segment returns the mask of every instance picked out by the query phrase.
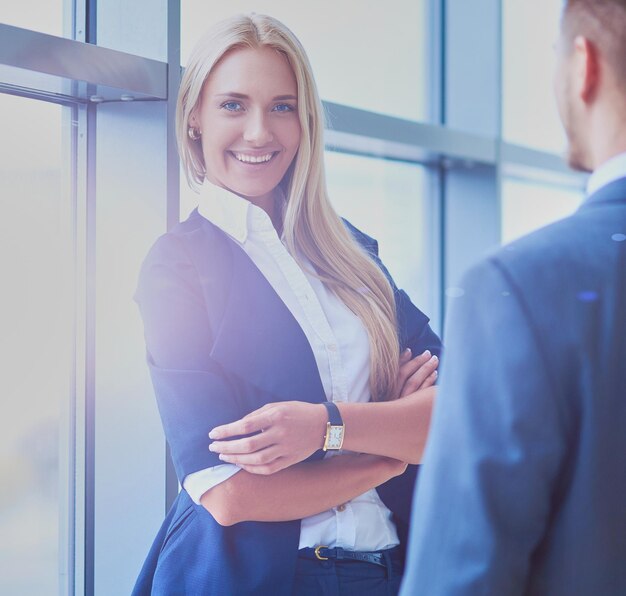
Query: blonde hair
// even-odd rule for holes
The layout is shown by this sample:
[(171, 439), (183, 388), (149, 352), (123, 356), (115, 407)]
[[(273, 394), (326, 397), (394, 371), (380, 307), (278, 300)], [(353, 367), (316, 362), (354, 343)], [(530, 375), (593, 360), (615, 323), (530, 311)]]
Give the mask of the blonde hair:
[(193, 50), (181, 82), (177, 105), (176, 131), (180, 155), (188, 182), (195, 190), (203, 183), (206, 171), (200, 142), (190, 139), (187, 132), (191, 115), (199, 103), (203, 85), (212, 69), (227, 52), (236, 48), (271, 47), (285, 55), (295, 75), (298, 92), (298, 111), (301, 129), (300, 147), (281, 184), (287, 198), (283, 224), (283, 239), (290, 254), (302, 265), (298, 255), (303, 255), (314, 267), (314, 274), (364, 323), (370, 342), (370, 389), (373, 400), (393, 399), (399, 364), (399, 345), (394, 292), (386, 276), (347, 229), (331, 205), (327, 195), (323, 158), (324, 113), (307, 56), (299, 41), (287, 27), (272, 17), (254, 14), (234, 16), (217, 24), (204, 35)]

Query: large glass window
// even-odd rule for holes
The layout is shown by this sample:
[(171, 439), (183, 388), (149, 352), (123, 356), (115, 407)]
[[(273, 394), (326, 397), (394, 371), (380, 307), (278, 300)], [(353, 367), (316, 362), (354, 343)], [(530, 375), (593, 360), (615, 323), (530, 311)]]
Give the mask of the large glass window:
[(379, 244), (379, 254), (398, 286), (404, 289), (423, 311), (431, 312), (436, 289), (429, 286), (429, 273), (434, 255), (430, 254), (431, 239), (430, 212), (425, 194), (425, 171), (423, 167), (412, 164), (332, 152), (326, 152), (326, 160), (329, 196), (337, 212), (365, 233), (375, 238)]
[(569, 215), (577, 209), (583, 200), (583, 191), (555, 185), (547, 185), (510, 178), (504, 178), (502, 186), (502, 242), (506, 243), (532, 231)]
[(234, 14), (249, 12), (265, 13), (280, 19), (299, 37), (310, 59), (322, 99), (351, 106), (410, 119), (424, 119), (426, 114), (426, 47), (427, 41), (426, 0), (391, 0), (384, 2), (373, 0), (322, 0), (306, 3), (289, 0), (234, 0), (224, 3), (183, 0), (181, 4), (181, 56), (184, 65), (193, 46), (210, 25)]
[(21, 0), (18, 2), (3, 2), (0, 17), (0, 22), (10, 25), (37, 31), (58, 36), (68, 35), (69, 32), (64, 30), (64, 7), (73, 4), (65, 0)]
[(66, 527), (58, 520), (66, 518), (68, 471), (68, 408), (71, 394), (73, 289), (72, 222), (69, 195), (64, 170), (68, 161), (62, 135), (63, 107), (0, 93), (0, 128), (3, 132), (0, 147), (0, 179), (2, 183), (2, 202), (0, 266), (3, 282), (0, 315), (0, 360), (2, 364), (2, 401), (0, 421), (0, 537), (0, 594), (57, 594), (65, 554), (59, 544), (67, 544)]
[(555, 61), (554, 45), (558, 36), (562, 0), (508, 0), (502, 2), (503, 18), (503, 55), (502, 66), (503, 88), (503, 136), (506, 141), (560, 154), (566, 146), (553, 95), (552, 77)]

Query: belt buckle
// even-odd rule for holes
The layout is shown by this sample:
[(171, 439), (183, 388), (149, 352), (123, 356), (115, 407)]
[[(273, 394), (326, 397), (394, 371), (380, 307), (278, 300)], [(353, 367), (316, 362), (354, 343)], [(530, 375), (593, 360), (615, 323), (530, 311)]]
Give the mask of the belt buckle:
[(320, 549), (324, 548), (328, 548), (328, 546), (324, 545), (320, 545), (316, 547), (315, 546), (314, 553), (317, 559), (322, 561), (329, 560), (329, 559), (330, 558), (321, 556), (320, 552)]

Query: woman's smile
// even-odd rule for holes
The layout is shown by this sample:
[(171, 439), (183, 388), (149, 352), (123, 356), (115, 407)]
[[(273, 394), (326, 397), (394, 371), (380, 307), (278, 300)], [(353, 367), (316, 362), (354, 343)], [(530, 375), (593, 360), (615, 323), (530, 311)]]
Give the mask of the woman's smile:
[(227, 151), (232, 156), (239, 162), (248, 165), (259, 166), (264, 165), (268, 165), (271, 160), (280, 152), (276, 151), (272, 151), (261, 154), (253, 154), (235, 151)]

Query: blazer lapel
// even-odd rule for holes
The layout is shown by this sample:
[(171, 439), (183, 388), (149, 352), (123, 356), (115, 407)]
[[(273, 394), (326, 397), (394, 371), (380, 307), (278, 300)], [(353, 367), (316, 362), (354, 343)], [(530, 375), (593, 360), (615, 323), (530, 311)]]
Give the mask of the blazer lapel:
[[(223, 235), (225, 242), (219, 242), (220, 250), (212, 252), (210, 261), (213, 269), (219, 262), (220, 280), (228, 280), (229, 287), (226, 293), (223, 287), (219, 288), (223, 307), (215, 327), (211, 355), (217, 362), (243, 379), (276, 396), (276, 401), (295, 400), (317, 403), (326, 399), (314, 356), (310, 345), (300, 326), (267, 280), (254, 264), (242, 248), (229, 238), (218, 228), (205, 220), (205, 229), (210, 227), (211, 232)], [(209, 288), (217, 289), (219, 285), (214, 283)], [(216, 303), (208, 296), (209, 304)], [(218, 243), (212, 243), (214, 249)]]

